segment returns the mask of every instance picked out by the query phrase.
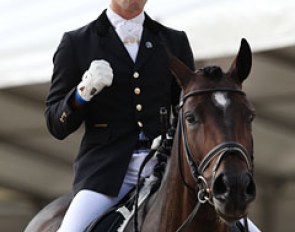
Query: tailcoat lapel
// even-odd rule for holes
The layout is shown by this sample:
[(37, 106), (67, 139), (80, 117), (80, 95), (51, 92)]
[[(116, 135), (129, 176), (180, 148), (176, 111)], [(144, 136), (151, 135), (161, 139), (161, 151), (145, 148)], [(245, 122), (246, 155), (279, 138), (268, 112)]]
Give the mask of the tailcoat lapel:
[(144, 28), (142, 36), (138, 53), (137, 58), (135, 64), (135, 69), (139, 69), (148, 59), (152, 58), (155, 53), (159, 48), (161, 46), (161, 42), (159, 39), (159, 29), (158, 24), (156, 24), (146, 13), (145, 16)]
[(155, 34), (151, 33), (149, 29), (147, 28), (145, 28), (143, 32), (137, 57), (135, 64), (135, 69), (139, 69), (146, 61), (152, 57), (158, 47), (158, 42)]

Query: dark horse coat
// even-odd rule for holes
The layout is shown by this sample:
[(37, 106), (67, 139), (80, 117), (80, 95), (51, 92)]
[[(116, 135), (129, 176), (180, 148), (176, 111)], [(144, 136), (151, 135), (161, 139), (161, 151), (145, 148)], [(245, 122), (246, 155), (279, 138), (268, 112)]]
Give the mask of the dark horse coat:
[[(160, 134), (160, 125), (159, 110), (161, 106), (169, 106), (178, 102), (180, 90), (168, 68), (168, 60), (165, 48), (167, 46), (171, 51), (175, 55), (191, 68), (193, 69), (194, 65), (192, 52), (185, 33), (168, 28), (156, 22), (146, 15), (143, 33), (136, 62), (133, 62), (109, 21), (104, 10), (98, 19), (77, 30), (65, 33), (59, 46), (54, 56), (54, 69), (52, 77), (52, 83), (46, 103), (46, 110), (45, 114), (48, 128), (54, 137), (62, 139), (78, 129), (83, 121), (85, 125), (85, 133), (82, 140), (79, 152), (74, 165), (75, 169), (74, 190), (89, 189), (113, 196), (117, 196), (138, 138), (139, 131), (142, 129), (151, 140)], [(104, 89), (82, 108), (78, 109), (71, 108), (70, 100), (73, 96), (76, 87), (81, 80), (83, 74), (94, 59), (103, 59), (109, 62), (114, 72), (113, 85)], [(139, 103), (142, 107), (141, 111), (136, 107)]]

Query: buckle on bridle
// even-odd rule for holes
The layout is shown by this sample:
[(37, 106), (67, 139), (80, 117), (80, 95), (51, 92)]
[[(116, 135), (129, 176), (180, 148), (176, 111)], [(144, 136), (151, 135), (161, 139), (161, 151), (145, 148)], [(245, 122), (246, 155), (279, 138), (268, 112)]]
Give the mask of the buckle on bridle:
[(203, 204), (207, 202), (211, 204), (213, 204), (212, 197), (212, 191), (207, 181), (203, 176), (199, 175), (198, 178), (197, 184), (197, 188), (196, 189), (199, 202)]

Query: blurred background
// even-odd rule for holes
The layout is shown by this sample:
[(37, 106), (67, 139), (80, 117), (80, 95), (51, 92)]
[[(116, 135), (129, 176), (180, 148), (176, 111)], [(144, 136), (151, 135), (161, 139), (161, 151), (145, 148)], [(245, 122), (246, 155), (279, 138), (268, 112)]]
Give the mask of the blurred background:
[[(193, 49), (197, 67), (212, 64), (216, 64), (227, 70), (240, 45), (241, 38), (246, 37), (253, 50), (253, 67), (250, 78), (244, 83), (244, 89), (257, 110), (257, 117), (253, 126), (254, 139), (256, 180), (258, 185), (258, 197), (252, 206), (250, 215), (253, 220), (264, 232), (294, 232), (293, 223), (295, 211), (295, 75), (295, 0), (184, 0), (180, 1), (164, 0), (149, 0), (146, 9), (149, 15), (166, 25), (177, 29), (186, 31)], [(78, 28), (95, 19), (108, 4), (110, 0), (25, 0), (0, 0), (0, 109), (0, 231), (9, 232), (23, 231), (26, 225), (35, 214), (51, 200), (69, 191), (71, 187), (72, 175), (72, 163), (77, 152), (82, 130), (70, 136), (64, 141), (56, 141), (47, 131), (43, 114), (45, 98), (48, 92), (52, 69), (52, 56), (64, 32)]]

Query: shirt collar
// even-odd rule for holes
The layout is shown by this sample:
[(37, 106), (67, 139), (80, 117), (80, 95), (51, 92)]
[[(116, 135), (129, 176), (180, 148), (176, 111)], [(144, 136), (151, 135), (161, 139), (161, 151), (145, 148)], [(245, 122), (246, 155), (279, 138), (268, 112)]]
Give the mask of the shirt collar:
[(112, 10), (111, 7), (108, 7), (106, 13), (108, 18), (112, 25), (116, 28), (118, 25), (119, 24), (123, 22), (131, 22), (136, 23), (142, 25), (143, 25), (145, 19), (145, 15), (143, 11), (137, 16), (129, 20), (127, 20), (123, 18)]

